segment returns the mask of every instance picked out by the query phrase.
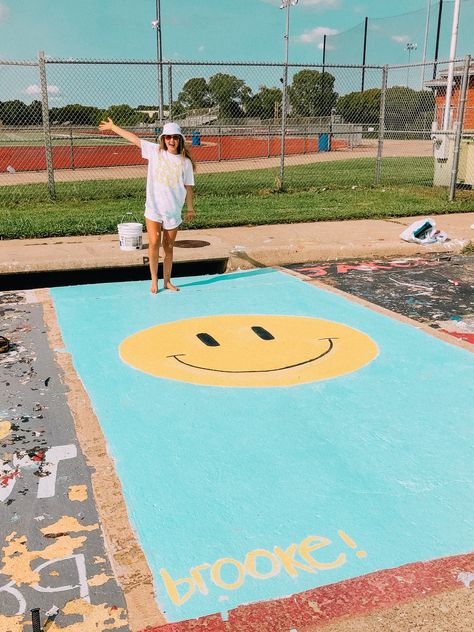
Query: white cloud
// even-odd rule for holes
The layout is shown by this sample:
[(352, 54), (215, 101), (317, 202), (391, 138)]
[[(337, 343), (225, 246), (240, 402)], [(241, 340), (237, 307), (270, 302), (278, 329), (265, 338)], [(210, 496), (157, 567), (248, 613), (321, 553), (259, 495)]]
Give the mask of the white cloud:
[(0, 24), (8, 19), (9, 15), (9, 10), (8, 6), (3, 3), (0, 3)]
[(410, 40), (409, 36), (405, 35), (395, 35), (390, 38), (397, 43), (402, 44), (408, 43), (409, 39)]
[[(36, 96), (41, 95), (41, 87), (36, 84), (32, 84), (25, 89), (25, 94), (27, 94), (31, 96)], [(56, 95), (60, 93), (60, 90), (58, 86), (52, 85), (48, 85), (47, 89), (48, 93), (52, 95)]]
[(205, 48), (205, 46), (204, 45), (200, 45), (197, 50), (199, 51), (197, 52), (204, 52)]
[[(338, 34), (339, 31), (331, 28), (325, 27), (318, 27), (313, 29), (305, 31), (304, 33), (300, 35), (296, 38), (298, 42), (306, 44), (310, 44), (317, 45), (318, 48), (322, 50), (323, 48), (323, 44), (324, 34), (329, 36)], [(327, 50), (333, 50), (333, 47), (327, 44)]]

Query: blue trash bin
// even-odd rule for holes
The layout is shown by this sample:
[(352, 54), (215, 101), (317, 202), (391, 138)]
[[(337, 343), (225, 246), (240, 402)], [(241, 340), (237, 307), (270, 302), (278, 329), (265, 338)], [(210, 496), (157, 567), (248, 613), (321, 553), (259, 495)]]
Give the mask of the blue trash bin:
[(323, 133), (318, 135), (318, 151), (321, 152), (326, 152), (330, 151), (329, 134), (327, 133)]
[(198, 131), (194, 131), (191, 136), (192, 144), (192, 146), (199, 146), (201, 145), (201, 141), (200, 132)]

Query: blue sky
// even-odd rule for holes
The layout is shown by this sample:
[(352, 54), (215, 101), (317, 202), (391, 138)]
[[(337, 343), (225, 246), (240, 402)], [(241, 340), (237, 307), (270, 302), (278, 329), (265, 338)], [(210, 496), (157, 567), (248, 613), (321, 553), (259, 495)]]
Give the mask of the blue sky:
[[(155, 0), (80, 0), (0, 0), (0, 57), (7, 59), (32, 59), (40, 49), (54, 57), (71, 58), (153, 59), (155, 55), (155, 38), (151, 23), (155, 16)], [(219, 61), (240, 60), (263, 61), (281, 61), (283, 54), (284, 11), (279, 10), (279, 0), (161, 0), (163, 50), (165, 59)], [(394, 30), (386, 39), (387, 46), (398, 44), (400, 63), (406, 60), (405, 42), (416, 37), (418, 49), (413, 58), (421, 59), (427, 0), (399, 0), (395, 3), (381, 0), (299, 0), (299, 4), (291, 10), (291, 35), (290, 62), (321, 62), (320, 38), (326, 28), (329, 33), (344, 31), (361, 24), (366, 15), (375, 20), (374, 26), (381, 23), (376, 19), (419, 10), (425, 11), (413, 20), (408, 16), (393, 25)], [(348, 64), (359, 60), (361, 27), (348, 39), (346, 49), (338, 52)], [(373, 62), (381, 63), (385, 48), (382, 42), (371, 41), (369, 36), (369, 54)], [(449, 43), (451, 3), (447, 1), (444, 43)], [(473, 0), (464, 0), (463, 8), (473, 4)], [(415, 20), (417, 33), (412, 34)]]
[[(0, 0), (0, 58), (8, 60), (34, 60), (41, 49), (50, 57), (65, 59), (156, 60), (156, 36), (151, 24), (155, 16), (155, 0), (80, 0)], [(326, 63), (360, 64), (362, 60), (363, 25), (365, 15), (369, 17), (367, 64), (402, 64), (408, 61), (407, 42), (416, 42), (417, 48), (411, 55), (411, 61), (422, 61), (428, 0), (399, 0), (395, 3), (385, 0), (299, 0), (298, 4), (291, 8), (290, 41), (290, 63), (322, 63), (322, 34), (327, 33)], [(280, 0), (161, 0), (163, 59), (181, 61), (250, 61), (281, 62), (284, 58), (285, 11), (279, 9)], [(89, 92), (87, 101), (92, 104), (129, 102), (146, 103), (155, 101), (154, 90), (144, 87), (138, 96), (131, 72), (111, 75), (76, 70), (61, 78), (57, 69), (48, 73), (48, 82), (52, 82), (51, 99), (57, 99), (59, 105), (79, 99), (81, 81)], [(26, 102), (37, 97), (37, 78), (25, 69), (20, 76), (13, 69), (0, 68), (3, 76), (0, 82), (0, 100), (19, 98)], [(474, 0), (462, 0), (458, 57), (473, 52), (468, 24), (474, 22)], [(440, 57), (448, 58), (453, 6), (452, 0), (445, 1)], [(427, 57), (433, 58), (438, 8), (433, 5)], [(269, 71), (265, 78), (247, 79), (253, 90), (260, 84), (278, 85), (278, 75)], [(207, 76), (203, 69), (174, 77), (176, 91), (190, 76)], [(340, 93), (356, 89), (348, 79), (337, 84)], [(417, 74), (413, 70), (410, 80), (416, 88)], [(151, 66), (148, 82), (156, 86)], [(400, 71), (399, 83), (405, 80), (405, 71)], [(103, 84), (109, 80), (106, 99)], [(372, 85), (369, 75), (366, 87)]]

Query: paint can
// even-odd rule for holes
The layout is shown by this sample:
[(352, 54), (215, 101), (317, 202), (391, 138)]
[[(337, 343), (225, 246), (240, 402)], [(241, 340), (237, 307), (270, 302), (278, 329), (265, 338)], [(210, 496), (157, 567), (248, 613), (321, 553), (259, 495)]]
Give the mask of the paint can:
[[(122, 222), (118, 224), (119, 245), (122, 251), (142, 250), (142, 241), (143, 227), (141, 222), (124, 222), (122, 217)], [(131, 215), (131, 213), (127, 213), (127, 215)]]

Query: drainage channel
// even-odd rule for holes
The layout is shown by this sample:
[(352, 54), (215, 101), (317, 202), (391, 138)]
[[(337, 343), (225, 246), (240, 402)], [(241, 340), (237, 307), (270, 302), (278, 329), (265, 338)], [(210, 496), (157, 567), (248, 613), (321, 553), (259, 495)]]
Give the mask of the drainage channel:
[[(13, 290), (35, 289), (75, 285), (145, 280), (150, 278), (148, 265), (127, 266), (84, 269), (36, 271), (6, 274), (0, 274), (0, 291)], [(221, 274), (226, 271), (228, 258), (217, 258), (205, 260), (178, 262), (173, 263), (173, 278), (183, 277)], [(159, 275), (162, 279), (162, 263), (159, 267)]]

